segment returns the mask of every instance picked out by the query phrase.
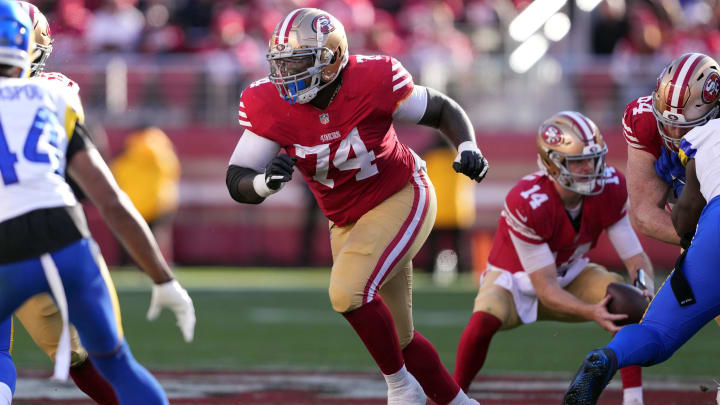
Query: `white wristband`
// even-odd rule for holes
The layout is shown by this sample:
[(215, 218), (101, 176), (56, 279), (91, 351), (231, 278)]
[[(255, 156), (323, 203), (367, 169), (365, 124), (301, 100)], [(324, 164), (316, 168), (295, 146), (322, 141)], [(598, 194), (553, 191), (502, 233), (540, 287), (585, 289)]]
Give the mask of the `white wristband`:
[(255, 191), (260, 197), (264, 198), (279, 191), (282, 186), (277, 190), (274, 190), (268, 187), (265, 180), (265, 173), (260, 173), (254, 177), (253, 182), (253, 187)]
[(457, 149), (459, 154), (460, 154), (465, 151), (474, 151), (482, 155), (481, 151), (480, 150), (474, 141), (465, 141), (458, 145)]

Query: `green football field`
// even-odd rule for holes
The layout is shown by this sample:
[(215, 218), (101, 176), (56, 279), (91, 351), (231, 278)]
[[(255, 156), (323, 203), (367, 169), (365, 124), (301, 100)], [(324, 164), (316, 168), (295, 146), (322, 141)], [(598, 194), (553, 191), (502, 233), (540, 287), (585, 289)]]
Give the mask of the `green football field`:
[[(158, 321), (150, 322), (144, 319), (150, 296), (149, 280), (135, 270), (113, 271), (122, 309), (125, 333), (136, 357), (150, 368), (159, 370), (227, 369), (238, 370), (277, 369), (318, 370), (375, 370), (374, 366), (363, 345), (343, 318), (331, 310), (326, 289), (329, 269), (239, 269), (194, 268), (177, 270), (179, 280), (189, 291), (195, 303), (197, 318), (195, 341), (190, 344), (184, 343), (171, 313), (165, 311)], [(570, 373), (576, 370), (586, 351), (609, 342), (610, 336), (593, 323), (570, 324), (542, 322), (495, 335), (483, 374), (505, 374), (535, 372)], [(470, 315), (475, 289), (469, 277), (463, 277), (448, 287), (435, 287), (426, 273), (418, 273), (415, 278), (414, 311), (416, 328), (434, 343), (447, 367), (453, 370), (457, 341)], [(718, 376), (717, 360), (720, 356), (720, 329), (713, 321), (667, 362), (645, 370), (647, 376)], [(21, 326), (17, 327), (14, 357), (19, 370), (50, 369), (50, 362), (32, 342)]]

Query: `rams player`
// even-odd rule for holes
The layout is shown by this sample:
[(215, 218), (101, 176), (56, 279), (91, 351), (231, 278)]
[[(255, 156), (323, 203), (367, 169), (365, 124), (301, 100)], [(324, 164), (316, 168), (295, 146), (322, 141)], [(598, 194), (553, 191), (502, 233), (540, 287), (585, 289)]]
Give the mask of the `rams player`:
[[(145, 224), (111, 177), (109, 171), (90, 141), (83, 123), (82, 109), (77, 92), (60, 82), (25, 78), (31, 70), (30, 58), (33, 50), (33, 22), (17, 2), (3, 0), (0, 4), (0, 73), (7, 78), (0, 82), (0, 175), (0, 311), (0, 319), (7, 322), (13, 312), (27, 299), (40, 293), (52, 291), (60, 309), (60, 330), (54, 334), (59, 340), (55, 357), (55, 377), (66, 378), (71, 360), (71, 342), (68, 320), (75, 325), (96, 366), (112, 384), (121, 404), (167, 404), (167, 399), (154, 378), (134, 360), (123, 338), (116, 297), (109, 276), (96, 246), (90, 237), (82, 211), (63, 176), (66, 170), (77, 180), (141, 266), (155, 278), (166, 281), (165, 288), (174, 290), (170, 300), (166, 291), (161, 292), (159, 303), (187, 316), (192, 304), (186, 293), (172, 278), (172, 273), (162, 258)], [(3, 397), (0, 403), (9, 403), (8, 390), (0, 389)], [(12, 377), (11, 373), (0, 370), (0, 377)]]
[[(610, 296), (605, 296), (608, 283), (623, 281), (621, 276), (589, 261), (585, 256), (597, 242), (602, 232), (606, 231), (615, 249), (623, 261), (631, 278), (635, 278), (639, 268), (652, 274), (651, 264), (630, 224), (627, 212), (627, 194), (623, 174), (605, 163), (607, 148), (600, 132), (592, 121), (578, 112), (566, 111), (553, 115), (540, 126), (536, 140), (540, 171), (525, 177), (508, 193), (489, 256), (487, 270), (483, 275), (471, 318), (459, 342), (454, 377), (465, 391), (483, 365), (493, 334), (540, 320), (555, 320), (569, 322), (594, 321), (609, 332), (615, 332), (619, 329), (613, 322), (626, 316), (608, 313), (606, 307)], [(638, 391), (639, 367), (624, 371), (624, 405), (642, 404), (642, 393)]]
[[(397, 138), (393, 125), (395, 119), (438, 128), (457, 147), (456, 170), (480, 182), (489, 166), (476, 145), (472, 124), (460, 106), (442, 93), (413, 84), (412, 78), (399, 61), (387, 56), (350, 55), (343, 25), (336, 18), (319, 9), (301, 8), (291, 12), (278, 23), (270, 40), (267, 56), (270, 66), (270, 77), (252, 83), (242, 94), (239, 109), (239, 122), (245, 130), (231, 158), (226, 180), (230, 194), (237, 202), (256, 204), (280, 190), (298, 167), (330, 223), (333, 264), (330, 279), (329, 294), (333, 309), (344, 316), (358, 334), (384, 375), (388, 385), (388, 404), (426, 404), (426, 395), (439, 404), (473, 404), (444, 368), (432, 344), (414, 329), (411, 310), (412, 260), (431, 230), (437, 209), (434, 190), (426, 174), (424, 162)], [(282, 147), (288, 153), (277, 155)]]
[(720, 119), (692, 129), (685, 135), (680, 143), (679, 157), (686, 166), (686, 184), (672, 212), (672, 220), (676, 233), (690, 243), (677, 261), (674, 270), (658, 292), (640, 323), (623, 328), (606, 347), (590, 351), (565, 395), (564, 403), (568, 405), (588, 405), (596, 403), (602, 391), (618, 368), (633, 365), (649, 366), (663, 362), (712, 319), (720, 314), (720, 274), (716, 269), (720, 256), (716, 244), (720, 237), (718, 226), (720, 222), (720, 136)]

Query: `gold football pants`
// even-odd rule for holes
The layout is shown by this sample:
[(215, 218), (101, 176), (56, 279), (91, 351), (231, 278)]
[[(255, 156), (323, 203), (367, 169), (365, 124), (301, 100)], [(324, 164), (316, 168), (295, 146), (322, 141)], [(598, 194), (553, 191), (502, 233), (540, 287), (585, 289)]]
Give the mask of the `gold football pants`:
[(379, 293), (393, 316), (401, 346), (405, 347), (413, 338), (412, 303), (412, 260), (428, 236), (434, 223), (437, 208), (434, 189), (424, 170), (415, 173), (409, 183), (402, 189), (365, 214), (357, 222), (341, 227), (330, 223), (333, 264), (330, 280), (329, 293), (333, 309), (340, 313), (349, 312), (371, 301)]

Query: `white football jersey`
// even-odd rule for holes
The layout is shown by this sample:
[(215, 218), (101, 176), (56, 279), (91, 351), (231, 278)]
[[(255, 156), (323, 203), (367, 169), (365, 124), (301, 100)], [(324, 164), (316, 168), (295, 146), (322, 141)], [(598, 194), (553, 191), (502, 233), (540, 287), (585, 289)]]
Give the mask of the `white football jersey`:
[(708, 203), (711, 199), (720, 194), (720, 119), (715, 119), (702, 126), (695, 127), (684, 136), (682, 141), (680, 154), (682, 158), (695, 158), (696, 172), (700, 185), (700, 191)]
[(68, 145), (76, 124), (83, 121), (83, 111), (77, 91), (59, 81), (35, 78), (2, 78), (0, 82), (0, 222), (7, 220), (37, 209), (75, 205), (77, 201), (65, 180), (66, 153)]

